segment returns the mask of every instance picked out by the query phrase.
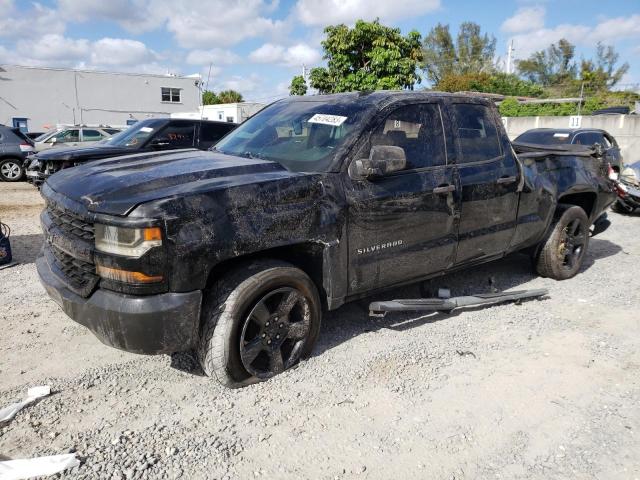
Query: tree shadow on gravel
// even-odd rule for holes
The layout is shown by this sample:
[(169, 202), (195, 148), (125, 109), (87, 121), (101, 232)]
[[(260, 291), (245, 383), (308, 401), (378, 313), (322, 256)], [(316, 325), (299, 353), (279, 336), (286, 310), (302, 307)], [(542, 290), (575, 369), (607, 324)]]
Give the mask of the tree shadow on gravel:
[(34, 263), (41, 249), (44, 239), (43, 234), (32, 234), (30, 235), (11, 235), (10, 240), (13, 260), (22, 264)]
[[(405, 312), (392, 312), (382, 318), (370, 317), (368, 308), (371, 301), (377, 301), (408, 298), (422, 298), (437, 297), (438, 288), (449, 288), (452, 296), (460, 296), (495, 292), (513, 289), (537, 277), (532, 267), (530, 258), (523, 254), (513, 254), (500, 260), (449, 274), (427, 281), (396, 289), (345, 305), (340, 308), (325, 315), (319, 340), (313, 355), (320, 355), (358, 335), (384, 329), (403, 331), (457, 316), (462, 312), (494, 308), (500, 306), (478, 307), (455, 310), (451, 313)], [(592, 238), (580, 274), (591, 267), (597, 261), (623, 252), (620, 246), (604, 239)]]

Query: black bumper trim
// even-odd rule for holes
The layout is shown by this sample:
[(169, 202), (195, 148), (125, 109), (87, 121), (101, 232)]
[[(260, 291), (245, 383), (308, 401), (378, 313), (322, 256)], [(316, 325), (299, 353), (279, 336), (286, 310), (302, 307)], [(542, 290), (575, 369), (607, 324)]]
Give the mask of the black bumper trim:
[(39, 256), (36, 261), (37, 270), (42, 283), (50, 297), (56, 302), (71, 319), (91, 330), (104, 344), (133, 353), (146, 354), (157, 354), (170, 353), (187, 350), (193, 347), (197, 341), (202, 295), (200, 290), (183, 293), (168, 293), (145, 296), (127, 295), (99, 289), (88, 298), (83, 298), (68, 289), (54, 274), (43, 256)]

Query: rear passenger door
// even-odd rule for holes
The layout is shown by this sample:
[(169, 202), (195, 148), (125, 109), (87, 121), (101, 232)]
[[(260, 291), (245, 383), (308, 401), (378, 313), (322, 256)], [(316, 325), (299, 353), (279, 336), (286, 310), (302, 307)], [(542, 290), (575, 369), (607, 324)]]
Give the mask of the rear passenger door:
[(456, 159), (460, 180), (461, 196), (461, 207), (456, 265), (493, 256), (504, 252), (508, 247), (515, 230), (519, 197), (518, 190), (520, 171), (508, 143), (503, 144), (504, 136), (500, 134), (497, 125), (499, 119), (486, 105), (479, 103), (455, 103), (451, 105), (454, 120), (457, 149)]
[(348, 208), (349, 268), (349, 290), (351, 294), (388, 286), (447, 269), (453, 263), (457, 241), (456, 230), (458, 193), (456, 189), (455, 166), (447, 164), (447, 137), (449, 132), (444, 131), (440, 104), (433, 102), (398, 106), (385, 113), (375, 125), (371, 134), (350, 163), (368, 156), (373, 145), (389, 145), (403, 148), (407, 162), (407, 169), (381, 178), (359, 179), (350, 175), (345, 186)]

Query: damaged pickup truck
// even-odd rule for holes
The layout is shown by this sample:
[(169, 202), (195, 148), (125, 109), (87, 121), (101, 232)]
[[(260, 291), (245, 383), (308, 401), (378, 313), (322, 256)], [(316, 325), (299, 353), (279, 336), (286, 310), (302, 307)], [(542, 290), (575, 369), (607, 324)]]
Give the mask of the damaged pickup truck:
[(380, 291), (497, 259), (517, 250), (531, 254), (538, 274), (560, 280), (574, 276), (581, 269), (593, 223), (615, 199), (602, 159), (589, 148), (569, 149), (523, 146), (520, 156), (513, 150), (493, 103), (478, 97), (432, 93), (388, 91), (288, 98), (272, 104), (233, 131), (208, 152), (192, 150), (139, 154), (98, 161), (50, 176), (41, 190), (47, 205), (41, 216), (46, 242), (36, 267), (47, 291), (72, 319), (86, 326), (106, 344), (132, 352), (154, 354), (196, 349), (205, 372), (231, 387), (271, 378), (309, 355), (318, 336), (322, 312)]

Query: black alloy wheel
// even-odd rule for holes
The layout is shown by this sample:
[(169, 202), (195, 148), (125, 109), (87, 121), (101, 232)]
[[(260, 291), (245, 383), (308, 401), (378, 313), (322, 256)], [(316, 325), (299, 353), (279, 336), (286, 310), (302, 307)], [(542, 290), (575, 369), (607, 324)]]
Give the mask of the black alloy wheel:
[(573, 270), (576, 264), (580, 263), (585, 251), (585, 245), (589, 234), (589, 230), (583, 223), (581, 218), (575, 218), (564, 228), (564, 237), (560, 242), (558, 254), (561, 259), (563, 267), (569, 270)]
[(284, 287), (272, 291), (263, 296), (251, 310), (245, 319), (240, 338), (240, 355), (244, 368), (252, 375), (260, 379), (267, 379), (281, 373), (291, 367), (300, 359), (311, 330), (311, 314), (309, 302), (297, 289), (290, 287)]

